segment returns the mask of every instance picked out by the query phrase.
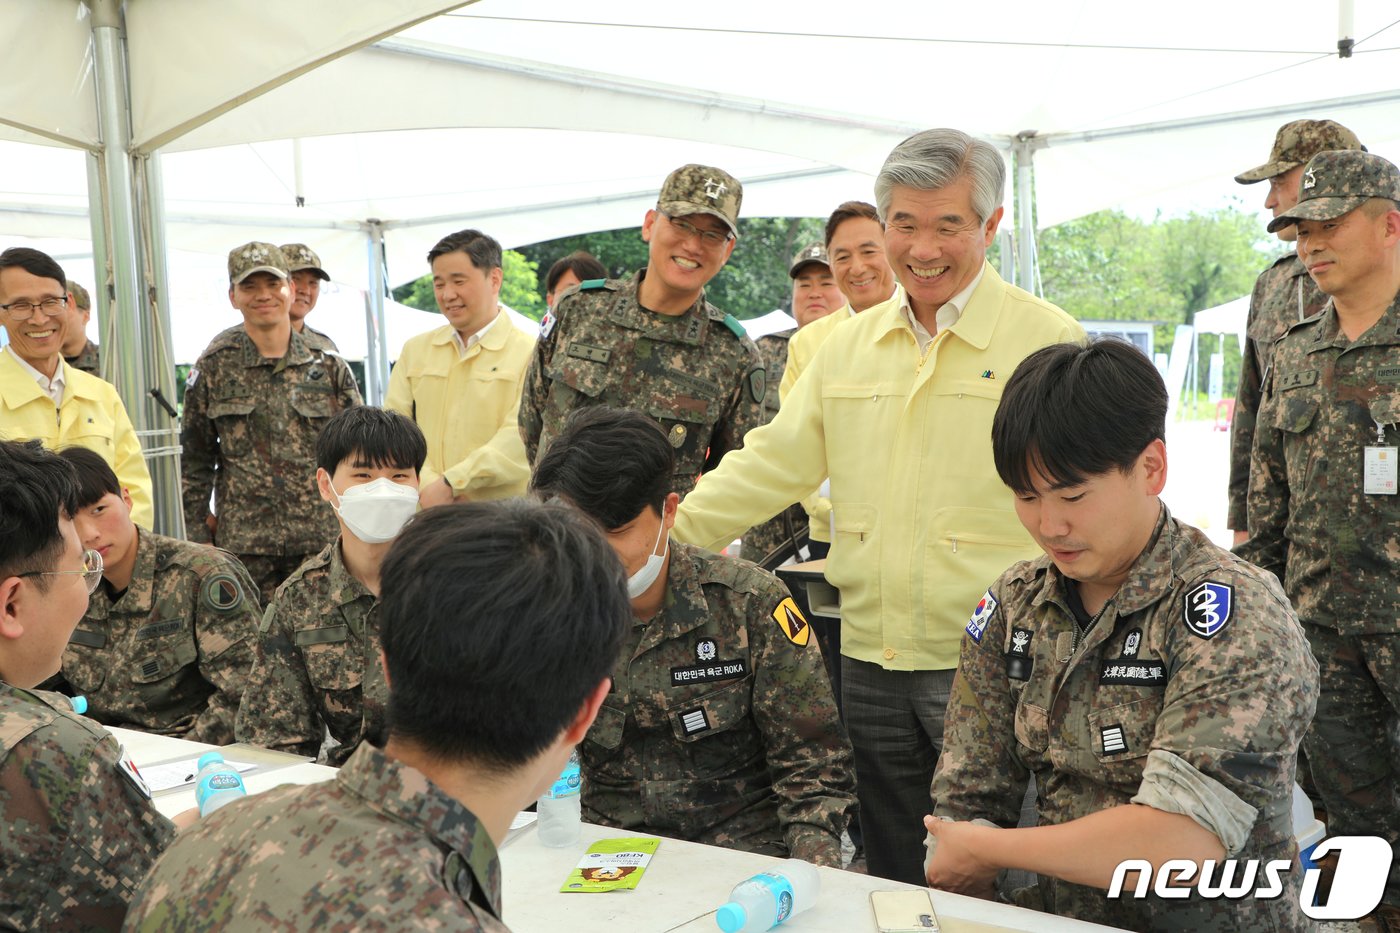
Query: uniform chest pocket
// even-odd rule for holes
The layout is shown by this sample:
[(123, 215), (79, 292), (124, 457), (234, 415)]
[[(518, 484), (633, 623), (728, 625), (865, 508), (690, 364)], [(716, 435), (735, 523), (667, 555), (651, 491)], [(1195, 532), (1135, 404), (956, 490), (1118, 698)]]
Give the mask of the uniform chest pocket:
[(1273, 424), (1282, 434), (1288, 479), (1291, 487), (1296, 489), (1307, 486), (1314, 458), (1324, 453), (1312, 439), (1316, 433), (1315, 427), (1321, 402), (1317, 396), (1311, 393), (1294, 390), (1284, 392), (1279, 399), (1273, 418)]
[(751, 709), (753, 678), (747, 678), (701, 695), (680, 699), (668, 706), (666, 712), (675, 739), (688, 756), (696, 777), (704, 778), (733, 773), (757, 754), (761, 754)]
[(65, 680), (76, 690), (83, 693), (96, 693), (105, 681), (110, 661), (109, 652), (105, 650), (108, 639), (105, 632), (94, 628), (78, 627), (73, 633), (62, 657), (62, 672)]
[(625, 710), (609, 706), (605, 703), (599, 710), (596, 719), (586, 734), (584, 742), (586, 748), (593, 745), (603, 758), (611, 757), (622, 744), (626, 715)]
[(317, 690), (331, 692), (358, 690), (363, 685), (364, 657), (359, 641), (351, 639), (348, 626), (336, 625), (322, 628), (296, 631), (293, 636), (294, 644), (301, 649), (309, 681)]
[(580, 357), (569, 353), (564, 359), (547, 368), (546, 373), (551, 381), (551, 395), (562, 395), (561, 401), (580, 395), (590, 399), (597, 398), (607, 385), (609, 367), (606, 363)]
[(1273, 425), (1284, 433), (1291, 435), (1303, 435), (1311, 429), (1320, 406), (1320, 399), (1310, 394), (1285, 392), (1280, 398), (1274, 414)]
[(215, 424), (218, 432), (221, 456), (230, 459), (248, 456), (253, 450), (251, 417), (257, 406), (257, 400), (249, 398), (216, 399), (209, 404), (208, 416)]
[(152, 644), (144, 653), (140, 653), (132, 666), (131, 680), (134, 684), (143, 685), (154, 684), (176, 675), (197, 661), (198, 649), (189, 633), (183, 633), (179, 636)]
[(329, 418), (339, 410), (336, 399), (328, 386), (323, 388), (295, 387), (291, 394), (291, 407), (301, 417), (314, 422)]
[(1014, 731), (1018, 743), (1039, 755), (1046, 751), (1049, 743), (1048, 722), (1048, 714), (1046, 709), (1032, 704), (1022, 702), (1018, 704), (1014, 716)]
[[(1369, 404), (1369, 412), (1373, 421), (1387, 427), (1400, 424), (1400, 393), (1393, 386), (1389, 392), (1372, 400)], [(1391, 432), (1387, 432), (1387, 444), (1396, 444), (1396, 440), (1389, 436)]]
[(80, 413), (68, 434), (72, 437), (70, 442), (100, 452), (110, 450), (115, 432), (115, 423), (106, 411), (95, 407), (90, 410)]
[(1101, 763), (1132, 760), (1143, 757), (1150, 751), (1163, 698), (1160, 694), (1093, 712), (1089, 716), (1090, 736), (1095, 754)]

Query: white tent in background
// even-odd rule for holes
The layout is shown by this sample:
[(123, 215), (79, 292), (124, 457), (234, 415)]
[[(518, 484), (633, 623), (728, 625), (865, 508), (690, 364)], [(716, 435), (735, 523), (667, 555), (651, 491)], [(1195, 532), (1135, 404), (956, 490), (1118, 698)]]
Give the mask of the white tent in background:
[(1250, 297), (1246, 295), (1217, 306), (1198, 312), (1192, 318), (1193, 326), (1197, 334), (1205, 333), (1236, 336), (1239, 342), (1238, 346), (1242, 349), (1245, 340)]

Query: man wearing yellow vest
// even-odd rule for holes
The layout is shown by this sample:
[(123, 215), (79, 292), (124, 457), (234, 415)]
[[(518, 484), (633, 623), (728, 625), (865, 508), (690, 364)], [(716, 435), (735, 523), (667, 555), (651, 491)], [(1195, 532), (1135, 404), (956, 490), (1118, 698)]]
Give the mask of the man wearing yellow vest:
[(894, 148), (875, 182), (876, 201), (886, 228), (885, 251), (904, 290), (842, 326), (842, 339), (824, 343), (772, 422), (756, 429), (682, 502), (674, 534), (687, 543), (716, 547), (830, 479), (834, 536), (826, 576), (842, 592), (842, 701), (855, 755), (863, 827), (870, 874), (922, 885), (923, 827), (961, 635), (982, 591), (979, 579), (1037, 554), (992, 463), (990, 428), (1004, 381), (1026, 355), (1048, 344), (1084, 338), (1084, 331), (1067, 313), (1003, 281), (984, 259), (1002, 215), (1005, 164), (996, 147), (951, 128), (919, 132)]
[(74, 299), (68, 292), (66, 276), (58, 263), (42, 251), (15, 246), (0, 253), (0, 321), (9, 336), (9, 344), (0, 354), (0, 439), (17, 440), (39, 439), (49, 450), (76, 445), (96, 451), (110, 465), (132, 500), (132, 520), (145, 527), (153, 527), (152, 483), (142, 449), (123, 402), (112, 385), (65, 362), (62, 355), (67, 313)]
[(502, 313), (498, 298), (503, 276), (503, 252), (497, 240), (477, 230), (462, 230), (444, 237), (428, 253), (436, 302), (449, 323), (407, 341), (393, 369), (384, 407), (414, 419), (428, 440), (428, 458), (420, 474), (420, 504), (425, 508), (450, 502), (514, 497), (524, 493), (530, 474), (516, 419), (525, 373), (536, 344)]

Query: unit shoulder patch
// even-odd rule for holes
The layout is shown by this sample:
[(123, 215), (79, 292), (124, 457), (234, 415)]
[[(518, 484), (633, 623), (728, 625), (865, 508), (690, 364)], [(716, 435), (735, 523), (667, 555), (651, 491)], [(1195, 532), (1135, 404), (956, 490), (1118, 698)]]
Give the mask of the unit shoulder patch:
[(1188, 591), (1183, 599), (1183, 617), (1188, 630), (1199, 637), (1208, 640), (1216, 636), (1227, 627), (1231, 617), (1233, 600), (1233, 586), (1207, 580)]
[(228, 613), (240, 608), (246, 599), (241, 583), (234, 574), (221, 570), (204, 578), (201, 589), (201, 601), (208, 608), (219, 613)]
[(809, 642), (811, 634), (810, 626), (798, 609), (793, 599), (789, 596), (782, 601), (773, 612), (772, 616), (788, 639), (792, 643), (799, 646), (806, 646)]

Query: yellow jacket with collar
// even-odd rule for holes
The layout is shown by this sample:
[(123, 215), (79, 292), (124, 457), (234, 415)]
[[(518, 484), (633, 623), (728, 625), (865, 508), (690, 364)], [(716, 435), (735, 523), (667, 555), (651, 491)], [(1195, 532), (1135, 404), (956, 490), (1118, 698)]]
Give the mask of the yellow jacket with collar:
[(788, 394), (775, 420), (748, 433), (743, 449), (732, 452), (683, 500), (673, 534), (684, 541), (716, 548), (811, 491), (830, 475), (835, 533), (825, 575), (842, 593), (842, 654), (894, 670), (944, 670), (956, 667), (963, 628), (987, 584), (1013, 563), (1040, 553), (1015, 516), (1012, 496), (995, 473), (990, 442), (991, 423), (1005, 381), (1027, 354), (1052, 343), (1083, 339), (1084, 329), (1065, 312), (1007, 283), (988, 265), (957, 324), (937, 333), (923, 356), (896, 296), (842, 325), (840, 341), (827, 340)]
[(461, 355), (449, 324), (407, 340), (392, 372), (384, 407), (413, 418), (427, 437), (428, 457), (419, 479), (424, 486), (445, 476), (456, 494), (475, 500), (514, 497), (525, 493), (530, 472), (516, 422), (525, 372), (535, 348), (535, 340), (516, 327), (501, 311), (493, 327)]
[(0, 437), (9, 440), (39, 439), (49, 450), (78, 445), (100, 453), (116, 474), (120, 484), (129, 491), (132, 501), (131, 519), (139, 525), (150, 528), (154, 523), (151, 479), (140, 444), (123, 403), (113, 385), (63, 362), (65, 389), (61, 406), (56, 407), (31, 374), (25, 371), (9, 352), (0, 351)]

